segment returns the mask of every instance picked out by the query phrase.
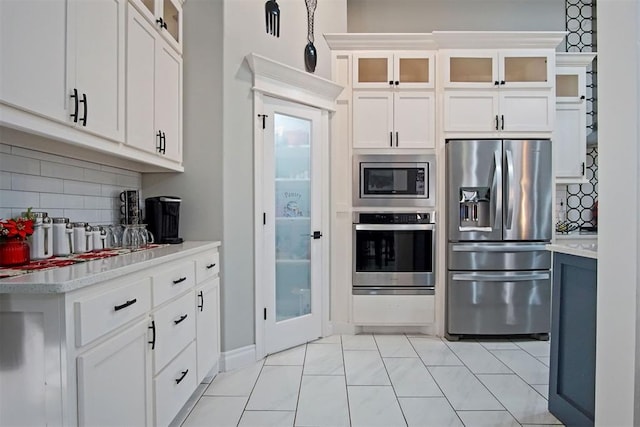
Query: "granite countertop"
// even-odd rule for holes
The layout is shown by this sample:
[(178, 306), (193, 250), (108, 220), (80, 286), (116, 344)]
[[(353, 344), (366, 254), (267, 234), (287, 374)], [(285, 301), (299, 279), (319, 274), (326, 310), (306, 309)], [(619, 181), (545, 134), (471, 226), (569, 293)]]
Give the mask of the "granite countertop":
[(46, 270), (42, 270), (16, 276), (0, 279), (0, 294), (7, 293), (26, 293), (35, 294), (64, 293), (134, 273), (140, 270), (162, 265), (173, 260), (192, 255), (221, 246), (221, 242), (190, 241), (180, 244), (145, 250)]
[(586, 238), (572, 239), (567, 238), (557, 239), (545, 247), (550, 251), (574, 255), (590, 258), (597, 259), (597, 248), (598, 250), (597, 237)]

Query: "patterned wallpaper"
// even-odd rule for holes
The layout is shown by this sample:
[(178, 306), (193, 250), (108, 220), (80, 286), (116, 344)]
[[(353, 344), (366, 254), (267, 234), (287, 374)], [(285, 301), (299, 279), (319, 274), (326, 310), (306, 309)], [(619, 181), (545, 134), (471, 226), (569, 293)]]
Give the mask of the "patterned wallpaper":
[(586, 177), (589, 182), (585, 184), (558, 185), (556, 189), (556, 218), (559, 220), (564, 220), (579, 227), (582, 226), (597, 226), (592, 217), (592, 208), (598, 196), (598, 155), (597, 146), (587, 148), (587, 162)]

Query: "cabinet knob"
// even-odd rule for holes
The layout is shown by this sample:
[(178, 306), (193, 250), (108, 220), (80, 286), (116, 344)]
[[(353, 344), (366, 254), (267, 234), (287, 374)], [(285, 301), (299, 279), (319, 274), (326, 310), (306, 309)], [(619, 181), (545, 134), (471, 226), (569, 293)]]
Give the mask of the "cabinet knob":
[(502, 79), (500, 82), (500, 85), (504, 85), (505, 83), (504, 79), (503, 81)]
[(399, 85), (399, 81), (395, 81), (394, 83), (397, 87)]
[(582, 94), (580, 97), (580, 100), (584, 100), (585, 98), (584, 94), (583, 96)]
[(395, 83), (393, 81), (389, 81), (389, 85), (393, 85)]
[(495, 86), (499, 85), (499, 81), (494, 81), (494, 85), (497, 85)]

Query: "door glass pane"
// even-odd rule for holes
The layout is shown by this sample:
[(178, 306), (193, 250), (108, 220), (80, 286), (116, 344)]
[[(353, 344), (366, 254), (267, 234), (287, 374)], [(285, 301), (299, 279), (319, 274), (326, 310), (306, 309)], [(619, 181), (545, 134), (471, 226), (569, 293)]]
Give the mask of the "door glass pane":
[(142, 0), (142, 4), (148, 9), (151, 14), (155, 14), (155, 0)]
[(504, 57), (505, 77), (505, 82), (547, 82), (547, 62), (546, 57)]
[(311, 212), (311, 147), (310, 143), (311, 121), (275, 113), (274, 120), (275, 146), (274, 150), (275, 166), (275, 236), (276, 258), (276, 322), (309, 314), (311, 310), (311, 260), (310, 256)]
[(429, 83), (429, 58), (400, 58), (399, 62), (400, 76), (400, 82), (411, 83), (409, 82), (420, 83)]
[(163, 18), (167, 26), (166, 30), (177, 42), (181, 42), (179, 38), (180, 13), (173, 3), (173, 2), (169, 0), (165, 0), (164, 3)]
[(358, 82), (364, 83), (365, 82), (388, 82), (387, 72), (388, 70), (388, 58), (358, 58)]
[(457, 57), (450, 57), (450, 82), (457, 82), (480, 83), (492, 82), (493, 76), (492, 68), (493, 66), (493, 58)]
[(556, 96), (561, 97), (578, 97), (579, 86), (579, 82), (578, 75), (562, 75), (558, 74), (556, 77)]

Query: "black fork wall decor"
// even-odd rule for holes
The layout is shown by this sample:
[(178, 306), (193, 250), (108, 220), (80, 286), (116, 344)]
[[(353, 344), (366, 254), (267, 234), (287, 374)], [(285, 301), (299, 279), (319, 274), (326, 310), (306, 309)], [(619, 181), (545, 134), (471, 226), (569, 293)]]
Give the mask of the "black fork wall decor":
[(307, 10), (308, 26), (307, 44), (305, 47), (304, 53), (305, 67), (307, 72), (313, 73), (315, 70), (317, 62), (317, 52), (315, 47), (313, 43), (314, 41), (314, 16), (315, 10), (317, 6), (317, 0), (305, 0)]
[(266, 28), (266, 32), (276, 37), (279, 37), (280, 23), (280, 10), (276, 0), (268, 0), (265, 4), (265, 14)]

